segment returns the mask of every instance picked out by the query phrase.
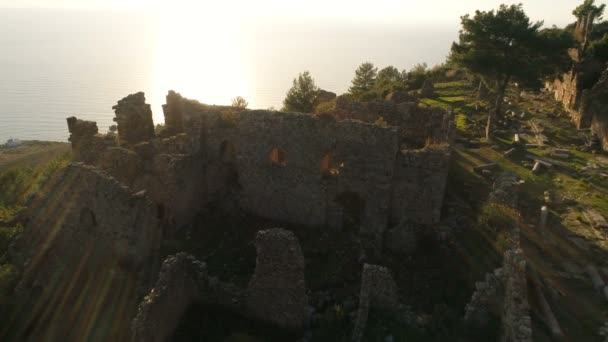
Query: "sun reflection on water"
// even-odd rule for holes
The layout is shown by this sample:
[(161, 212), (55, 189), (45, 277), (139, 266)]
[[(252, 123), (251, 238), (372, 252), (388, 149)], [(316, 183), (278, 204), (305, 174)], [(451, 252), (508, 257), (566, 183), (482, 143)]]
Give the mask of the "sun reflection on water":
[(240, 96), (244, 97), (251, 102), (251, 92), (249, 88), (249, 75), (244, 47), (245, 41), (243, 32), (239, 24), (206, 17), (200, 17), (200, 13), (173, 15), (169, 14), (160, 19), (156, 51), (153, 82), (153, 93), (148, 96), (149, 101), (153, 104), (154, 122), (160, 122), (164, 121), (160, 105), (165, 103), (165, 96), (169, 90), (174, 90), (186, 97), (198, 100), (203, 103), (229, 105), (233, 97)]

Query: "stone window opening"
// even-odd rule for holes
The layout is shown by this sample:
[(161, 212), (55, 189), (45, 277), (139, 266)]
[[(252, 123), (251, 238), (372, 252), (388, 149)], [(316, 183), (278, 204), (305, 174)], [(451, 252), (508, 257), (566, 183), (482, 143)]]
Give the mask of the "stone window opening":
[(270, 161), (272, 165), (281, 166), (283, 167), (287, 165), (285, 157), (285, 153), (282, 149), (277, 147), (273, 147), (271, 150), (269, 157)]
[(328, 152), (323, 158), (321, 164), (321, 170), (324, 176), (338, 176), (340, 173), (340, 171), (345, 165), (344, 161), (340, 161), (336, 162), (331, 153)]
[(231, 142), (227, 141), (223, 141), (220, 146), (220, 160), (223, 162), (235, 162), (236, 160), (236, 150), (234, 146)]

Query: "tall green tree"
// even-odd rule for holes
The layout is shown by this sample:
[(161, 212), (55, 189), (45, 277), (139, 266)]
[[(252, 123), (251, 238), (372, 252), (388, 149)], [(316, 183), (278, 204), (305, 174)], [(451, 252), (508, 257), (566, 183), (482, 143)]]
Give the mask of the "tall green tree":
[(576, 33), (577, 37), (582, 43), (581, 53), (586, 52), (589, 41), (589, 37), (592, 30), (594, 21), (602, 18), (606, 5), (602, 4), (598, 6), (595, 5), (595, 0), (585, 0), (582, 4), (576, 7), (573, 11), (573, 15), (577, 18)]
[(374, 89), (375, 84), (377, 75), (377, 68), (370, 62), (363, 62), (358, 68), (355, 72), (355, 77), (352, 81), (352, 85), (349, 89), (349, 93), (356, 96), (360, 96)]
[(508, 6), (503, 4), (498, 10), (484, 11), (476, 11), (474, 16), (466, 15), (461, 18), (461, 29), (458, 43), (453, 43), (450, 57), (451, 61), (479, 77), (495, 92), (495, 108), (489, 112), (485, 136), (489, 139), (497, 116), (501, 115), (503, 99), (508, 86), (512, 81), (523, 87), (540, 86), (542, 78), (554, 70), (553, 66), (559, 64), (556, 60), (556, 55), (566, 54), (566, 46), (563, 50), (549, 51), (564, 44), (553, 35), (539, 33), (543, 22), (531, 22), (523, 9), (521, 4)]
[(401, 89), (405, 88), (405, 84), (407, 77), (407, 72), (404, 70), (400, 72), (396, 67), (392, 66), (387, 66), (379, 71), (376, 77), (375, 84), (375, 89), (379, 95), (386, 96), (388, 92), (393, 91), (397, 89)]
[(319, 89), (316, 85), (314, 80), (308, 71), (299, 74), (297, 78), (294, 78), (292, 88), (289, 89), (283, 102), (284, 107), (283, 108), (284, 111), (290, 111), (307, 113), (311, 113), (313, 110), (315, 101), (319, 93)]
[(412, 89), (417, 89), (421, 88), (424, 82), (428, 77), (428, 65), (425, 63), (417, 63), (407, 74), (407, 84), (408, 88)]

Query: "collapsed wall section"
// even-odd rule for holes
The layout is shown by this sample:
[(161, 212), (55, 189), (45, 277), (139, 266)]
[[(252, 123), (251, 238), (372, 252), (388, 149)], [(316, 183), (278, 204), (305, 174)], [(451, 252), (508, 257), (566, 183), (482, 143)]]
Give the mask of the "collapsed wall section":
[[(31, 308), (23, 312), (23, 322), (33, 322), (24, 332), (23, 340), (59, 339), (74, 340), (99, 340), (102, 331), (108, 333), (106, 340), (124, 340), (124, 334), (128, 334), (128, 321), (136, 309), (137, 299), (150, 285), (158, 270), (156, 261), (161, 245), (162, 231), (154, 204), (145, 196), (135, 195), (126, 187), (96, 168), (79, 164), (72, 164), (57, 174), (45, 184), (28, 204), (28, 221), (22, 233), (11, 246), (9, 255), (14, 264), (22, 267), (23, 271), (18, 293)], [(46, 308), (39, 303), (44, 303), (53, 308), (53, 315), (44, 318)], [(94, 323), (85, 321), (92, 315), (97, 318)]]

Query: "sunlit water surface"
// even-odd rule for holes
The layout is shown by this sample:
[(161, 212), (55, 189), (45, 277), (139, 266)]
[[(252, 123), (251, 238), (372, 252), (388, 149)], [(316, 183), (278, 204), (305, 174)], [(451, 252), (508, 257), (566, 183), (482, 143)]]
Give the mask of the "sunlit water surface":
[(65, 118), (74, 115), (80, 118), (97, 121), (100, 131), (104, 132), (113, 122), (112, 106), (125, 95), (143, 90), (153, 110), (155, 123), (164, 121), (161, 106), (168, 90), (173, 89), (188, 97), (212, 104), (227, 104), (236, 96), (242, 96), (248, 100), (250, 108), (280, 108), (285, 94), (298, 72), (309, 70), (321, 88), (338, 93), (346, 92), (357, 66), (364, 61), (372, 61), (379, 67), (394, 65), (401, 69), (423, 62), (433, 65), (444, 60), (457, 33), (458, 27), (391, 25), (275, 20), (248, 21), (219, 19), (196, 13), (155, 17), (132, 13), (36, 10), (0, 10), (0, 143), (10, 138), (66, 141), (68, 134)]

